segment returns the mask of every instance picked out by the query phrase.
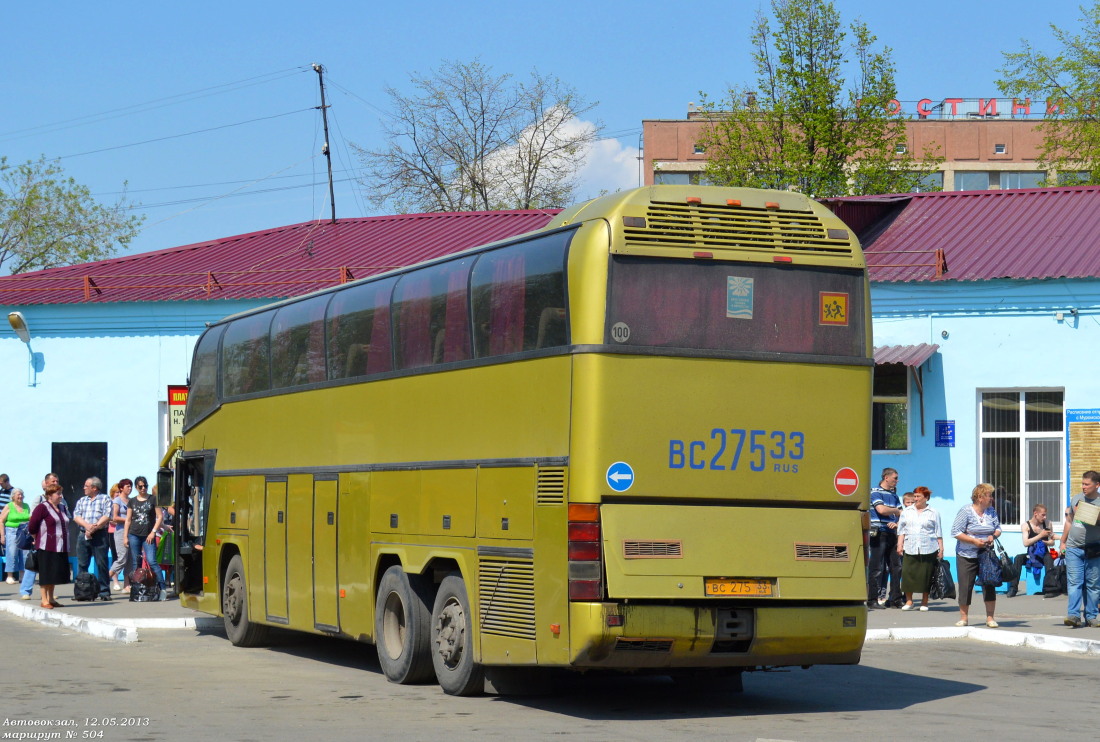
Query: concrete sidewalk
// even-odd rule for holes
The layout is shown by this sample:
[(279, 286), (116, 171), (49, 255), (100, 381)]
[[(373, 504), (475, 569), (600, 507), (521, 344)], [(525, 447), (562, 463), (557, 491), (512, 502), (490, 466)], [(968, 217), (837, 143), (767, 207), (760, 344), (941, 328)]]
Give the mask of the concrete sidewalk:
[[(985, 627), (984, 603), (978, 598), (971, 607), (970, 627), (955, 627), (959, 615), (956, 601), (933, 601), (928, 612), (893, 609), (872, 610), (868, 612), (868, 641), (968, 639), (1061, 652), (1083, 653), (1100, 656), (1100, 628), (1073, 629), (1063, 624), (1067, 603), (1066, 596), (1046, 600), (1040, 595), (1019, 595), (1011, 599), (999, 594), (995, 616), (1001, 628), (991, 629)], [(60, 586), (56, 597), (64, 606), (51, 610), (41, 608), (38, 588), (29, 601), (19, 600), (18, 586), (0, 582), (0, 611), (48, 625), (63, 626), (74, 631), (107, 640), (126, 642), (140, 641), (141, 635), (153, 630), (186, 629), (203, 631), (222, 630), (222, 619), (183, 608), (178, 601), (130, 602), (127, 593), (114, 593), (111, 602), (78, 603), (72, 600), (72, 585)]]

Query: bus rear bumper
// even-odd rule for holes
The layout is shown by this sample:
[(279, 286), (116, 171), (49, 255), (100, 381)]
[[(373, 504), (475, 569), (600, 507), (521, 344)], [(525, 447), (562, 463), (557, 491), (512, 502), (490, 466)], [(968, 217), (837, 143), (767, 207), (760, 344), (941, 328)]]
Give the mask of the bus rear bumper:
[(678, 606), (607, 603), (574, 603), (570, 605), (571, 666), (578, 668), (764, 667), (821, 664), (858, 664), (866, 632), (866, 606), (861, 603), (814, 605), (756, 605), (749, 607), (725, 605)]

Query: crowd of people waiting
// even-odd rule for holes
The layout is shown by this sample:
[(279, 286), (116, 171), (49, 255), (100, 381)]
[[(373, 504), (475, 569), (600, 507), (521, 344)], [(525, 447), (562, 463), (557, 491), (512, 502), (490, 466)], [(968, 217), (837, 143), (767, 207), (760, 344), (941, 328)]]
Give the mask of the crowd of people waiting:
[[(867, 609), (893, 608), (927, 611), (933, 578), (944, 556), (944, 542), (940, 514), (929, 505), (932, 492), (922, 485), (897, 497), (898, 473), (894, 468), (885, 468), (879, 485), (871, 490)], [(1066, 626), (1100, 628), (1100, 529), (1094, 508), (1100, 507), (1100, 473), (1090, 470), (1082, 474), (1081, 491), (1066, 510), (1066, 524), (1059, 543), (1064, 560), (1068, 598)], [(1000, 628), (995, 618), (996, 590), (1006, 580), (982, 579), (985, 561), (995, 560), (994, 543), (1001, 534), (1001, 523), (993, 504), (995, 487), (982, 482), (972, 489), (971, 503), (963, 506), (952, 521), (950, 535), (955, 541), (955, 548), (959, 618), (955, 626), (967, 626), (974, 588), (981, 587), (986, 627)], [(1023, 566), (1031, 565), (1035, 571), (1054, 569), (1055, 538), (1045, 505), (1037, 504), (1020, 532), (1025, 552), (1013, 558), (1017, 576)], [(1008, 597), (1017, 595), (1019, 581), (1009, 579)], [(912, 601), (918, 593), (921, 597), (919, 608)]]
[[(129, 576), (145, 561), (156, 577), (158, 596), (164, 593), (171, 579), (173, 555), (171, 507), (158, 507), (155, 490), (150, 492), (147, 478), (123, 479), (104, 493), (102, 481), (95, 476), (85, 479), (83, 493), (70, 510), (56, 474), (50, 473), (43, 478), (42, 494), (29, 503), (23, 490), (12, 486), (8, 475), (0, 473), (0, 545), (3, 549), (4, 583), (20, 585), (20, 599), (30, 600), (36, 578), (41, 590), (41, 608), (52, 609), (60, 606), (55, 594), (55, 587), (73, 582), (70, 555), (75, 555), (77, 575), (89, 573), (93, 561), (99, 600), (110, 601), (112, 593), (130, 589)], [(19, 548), (16, 536), (24, 525), (33, 541), (29, 549)]]

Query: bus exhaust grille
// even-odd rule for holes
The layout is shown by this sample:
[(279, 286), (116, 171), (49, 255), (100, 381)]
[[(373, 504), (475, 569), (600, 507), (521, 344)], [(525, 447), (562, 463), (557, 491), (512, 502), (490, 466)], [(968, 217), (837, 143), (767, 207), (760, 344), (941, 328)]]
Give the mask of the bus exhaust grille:
[(849, 561), (850, 558), (848, 544), (838, 543), (795, 543), (795, 559), (801, 561)]
[(654, 653), (667, 653), (671, 652), (673, 644), (672, 640), (644, 639), (623, 638), (621, 637), (616, 640), (615, 651), (628, 651)]
[(682, 542), (677, 540), (659, 541), (643, 541), (634, 540), (623, 542), (623, 554), (625, 559), (649, 559), (672, 558), (683, 558)]
[(516, 561), (493, 559), (484, 559), (479, 562), (479, 573), (478, 588), (481, 629), (484, 633), (531, 640), (536, 638), (535, 621), (534, 561)]
[(561, 505), (565, 503), (566, 472), (565, 468), (539, 468), (537, 478), (537, 484), (536, 501), (538, 506)]
[(647, 213), (645, 228), (625, 228), (626, 245), (638, 247), (681, 247), (690, 249), (755, 248), (776, 251), (838, 255), (852, 255), (852, 249), (847, 232), (827, 229), (816, 214), (811, 212), (789, 211), (732, 206), (685, 204), (653, 202)]

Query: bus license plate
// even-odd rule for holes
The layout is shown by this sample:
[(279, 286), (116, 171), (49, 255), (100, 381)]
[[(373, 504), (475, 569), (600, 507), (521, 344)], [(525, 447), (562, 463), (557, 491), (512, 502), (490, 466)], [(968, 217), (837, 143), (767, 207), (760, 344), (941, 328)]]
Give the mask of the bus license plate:
[(773, 581), (765, 579), (738, 579), (716, 578), (705, 578), (705, 595), (710, 596), (768, 597), (773, 596)]

